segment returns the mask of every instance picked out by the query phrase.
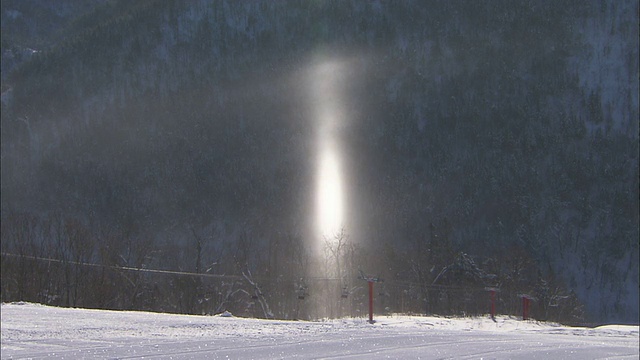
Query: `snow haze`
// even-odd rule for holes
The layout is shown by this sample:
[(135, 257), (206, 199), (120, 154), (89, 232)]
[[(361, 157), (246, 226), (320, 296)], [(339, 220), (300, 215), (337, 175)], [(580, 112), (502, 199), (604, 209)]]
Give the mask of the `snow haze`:
[(638, 326), (603, 326), (595, 328), (566, 327), (555, 324), (521, 320), (511, 317), (498, 316), (496, 323), (488, 318), (453, 318), (401, 316), (379, 317), (374, 325), (369, 324), (363, 319), (344, 319), (312, 322), (263, 320), (232, 317), (179, 315), (156, 313), (59, 308), (27, 303), (2, 304), (1, 342), (3, 359), (46, 358), (148, 358), (203, 359), (231, 358), (238, 359), (316, 358), (320, 359), (337, 358), (459, 359), (466, 358), (529, 359), (534, 358), (557, 359), (637, 359), (639, 355)]

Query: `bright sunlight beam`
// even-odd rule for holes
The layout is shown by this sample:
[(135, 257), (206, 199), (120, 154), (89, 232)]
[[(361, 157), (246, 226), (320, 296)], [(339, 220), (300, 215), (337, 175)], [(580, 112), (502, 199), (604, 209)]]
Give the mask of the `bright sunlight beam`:
[(315, 115), (317, 138), (316, 198), (316, 230), (321, 240), (333, 238), (344, 225), (344, 213), (343, 170), (340, 163), (339, 132), (340, 123), (344, 121), (341, 109), (344, 101), (342, 87), (344, 67), (343, 63), (334, 59), (328, 59), (323, 61), (317, 61), (312, 67), (312, 79), (311, 83), (313, 111)]
[(334, 150), (328, 145), (322, 152), (320, 156), (317, 190), (317, 198), (316, 202), (317, 206), (318, 225), (320, 233), (325, 237), (330, 238), (339, 231), (343, 224), (343, 199), (340, 164)]

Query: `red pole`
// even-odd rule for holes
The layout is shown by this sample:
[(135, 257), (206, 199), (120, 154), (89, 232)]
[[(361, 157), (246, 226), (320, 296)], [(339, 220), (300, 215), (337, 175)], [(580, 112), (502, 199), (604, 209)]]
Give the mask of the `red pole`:
[(368, 282), (369, 294), (369, 323), (372, 323), (373, 325), (373, 281), (369, 280)]
[(528, 320), (529, 304), (529, 298), (525, 296), (523, 296), (523, 320)]

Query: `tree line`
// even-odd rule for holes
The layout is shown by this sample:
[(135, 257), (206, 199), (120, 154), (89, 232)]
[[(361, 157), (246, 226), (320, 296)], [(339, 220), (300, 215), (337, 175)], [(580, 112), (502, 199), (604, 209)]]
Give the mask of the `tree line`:
[[(542, 277), (531, 256), (520, 251), (511, 251), (503, 256), (485, 259), (481, 265), (465, 253), (455, 253), (448, 237), (433, 226), (431, 234), (406, 252), (399, 252), (391, 246), (370, 250), (352, 241), (345, 229), (325, 241), (322, 257), (315, 256), (295, 235), (285, 236), (269, 244), (266, 249), (241, 234), (236, 241), (212, 247), (210, 233), (192, 228), (193, 240), (188, 248), (160, 247), (150, 241), (125, 232), (105, 231), (98, 233), (79, 221), (56, 214), (43, 219), (24, 214), (11, 216), (2, 223), (2, 302), (29, 301), (58, 306), (129, 310), (139, 310), (197, 314), (213, 314), (229, 311), (237, 315), (266, 318), (314, 320), (327, 317), (366, 316), (368, 304), (364, 269), (375, 272), (383, 282), (376, 284), (375, 302), (377, 314), (405, 313), (468, 316), (486, 315), (489, 311), (487, 286), (499, 288), (498, 313), (517, 316), (521, 314), (520, 295), (525, 293), (536, 299), (531, 312), (536, 319), (576, 324), (586, 321), (581, 303), (555, 277)], [(158, 262), (158, 253), (171, 253), (175, 263)]]

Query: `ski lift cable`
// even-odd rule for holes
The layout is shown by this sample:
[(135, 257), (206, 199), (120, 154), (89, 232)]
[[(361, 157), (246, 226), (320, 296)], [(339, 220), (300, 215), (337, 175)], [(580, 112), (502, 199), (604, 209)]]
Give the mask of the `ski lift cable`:
[[(85, 262), (71, 261), (66, 261), (58, 259), (16, 254), (11, 253), (1, 252), (0, 255), (10, 257), (27, 259), (35, 261), (42, 261), (52, 263), (66, 264), (90, 267), (111, 269), (115, 270), (156, 274), (177, 275), (223, 279), (242, 280), (246, 278), (241, 275), (213, 274), (205, 273), (197, 273), (182, 271), (154, 269), (126, 266), (108, 265)], [(387, 284), (390, 286), (410, 286), (423, 287), (429, 289), (461, 289), (472, 290), (472, 287), (432, 284), (428, 284), (402, 280), (396, 280)], [(343, 281), (338, 277), (305, 277), (304, 281)], [(253, 279), (261, 282), (269, 279), (262, 276), (255, 276)], [(372, 277), (373, 280), (382, 280), (377, 277)], [(301, 280), (291, 280), (292, 283)]]
[(72, 261), (65, 261), (57, 259), (15, 254), (2, 252), (1, 255), (3, 256), (23, 258), (36, 261), (43, 261), (53, 263), (67, 264), (90, 267), (114, 269), (115, 270), (134, 271), (148, 273), (180, 275), (195, 276), (213, 278), (233, 279), (237, 280), (244, 278), (238, 275), (221, 275), (202, 273), (196, 273), (181, 271), (154, 269), (131, 267), (127, 266), (107, 265), (93, 263)]

